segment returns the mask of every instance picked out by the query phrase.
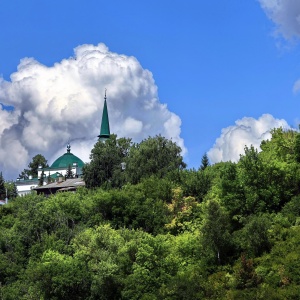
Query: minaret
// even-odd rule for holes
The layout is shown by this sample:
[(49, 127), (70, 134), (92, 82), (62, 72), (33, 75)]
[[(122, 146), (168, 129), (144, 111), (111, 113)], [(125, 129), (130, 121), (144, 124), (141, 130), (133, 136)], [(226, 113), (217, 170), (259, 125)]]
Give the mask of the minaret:
[(104, 106), (103, 108), (102, 119), (101, 125), (100, 134), (98, 137), (98, 140), (103, 141), (104, 141), (110, 137), (110, 131), (108, 115), (107, 107), (106, 94), (106, 90), (105, 88)]

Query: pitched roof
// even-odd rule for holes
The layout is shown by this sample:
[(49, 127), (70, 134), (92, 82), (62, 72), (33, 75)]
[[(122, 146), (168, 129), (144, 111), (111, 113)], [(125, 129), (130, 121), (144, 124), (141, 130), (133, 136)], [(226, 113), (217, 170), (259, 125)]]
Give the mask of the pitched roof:
[(82, 178), (71, 178), (73, 179), (68, 179), (64, 181), (59, 182), (55, 182), (45, 185), (34, 188), (34, 190), (52, 189), (70, 188), (71, 187), (85, 186), (85, 183)]

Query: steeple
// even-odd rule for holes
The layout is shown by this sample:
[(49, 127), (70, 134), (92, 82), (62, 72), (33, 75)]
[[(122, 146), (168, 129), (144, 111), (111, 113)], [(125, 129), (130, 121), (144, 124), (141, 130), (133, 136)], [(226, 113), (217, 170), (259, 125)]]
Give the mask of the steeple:
[(106, 94), (106, 90), (105, 88), (104, 106), (103, 108), (102, 119), (101, 125), (100, 134), (98, 137), (99, 140), (104, 141), (110, 137), (110, 131), (108, 115), (107, 107)]

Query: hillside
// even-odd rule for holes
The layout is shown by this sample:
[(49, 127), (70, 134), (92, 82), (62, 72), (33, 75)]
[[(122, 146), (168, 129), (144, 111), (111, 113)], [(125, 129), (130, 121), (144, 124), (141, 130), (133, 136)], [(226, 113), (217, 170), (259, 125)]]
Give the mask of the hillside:
[[(128, 141), (114, 137), (107, 146), (96, 145), (92, 153), (92, 160), (85, 173), (88, 188), (81, 188), (75, 193), (57, 193), (48, 198), (32, 194), (25, 197), (18, 197), (7, 205), (0, 206), (0, 299), (205, 299), (299, 299), (300, 287), (300, 133), (277, 129), (272, 131), (272, 140), (262, 142), (261, 152), (247, 147), (237, 163), (225, 162), (213, 165), (206, 164), (197, 170), (186, 170), (176, 146), (160, 137), (150, 138), (146, 142), (130, 146)], [(92, 174), (106, 158), (110, 161), (110, 173), (99, 174), (96, 182)], [(126, 172), (114, 168), (128, 156)], [(160, 158), (153, 148), (164, 154)], [(174, 159), (168, 161), (169, 153)], [(152, 160), (150, 153), (156, 158)]]

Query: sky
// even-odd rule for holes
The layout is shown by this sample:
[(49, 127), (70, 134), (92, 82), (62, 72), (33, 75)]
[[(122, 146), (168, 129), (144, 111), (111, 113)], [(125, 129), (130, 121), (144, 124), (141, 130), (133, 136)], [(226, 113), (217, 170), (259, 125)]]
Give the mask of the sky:
[(202, 156), (207, 153), (211, 163), (222, 161), (237, 161), (245, 146), (253, 145), (259, 149), (260, 141), (271, 138), (270, 129), (278, 127), (298, 129), (300, 106), (300, 0), (212, 0), (208, 1), (198, 0), (106, 1), (93, 0), (79, 1), (1, 0), (0, 5), (0, 162), (0, 167), (5, 179), (15, 179), (37, 153), (44, 155), (50, 164), (59, 156), (66, 152), (66, 145), (70, 140), (72, 153), (87, 161), (100, 129), (104, 94), (106, 88), (111, 131), (121, 137), (129, 137), (135, 142), (160, 134), (175, 141), (182, 149), (182, 153), (189, 168), (199, 168)]

